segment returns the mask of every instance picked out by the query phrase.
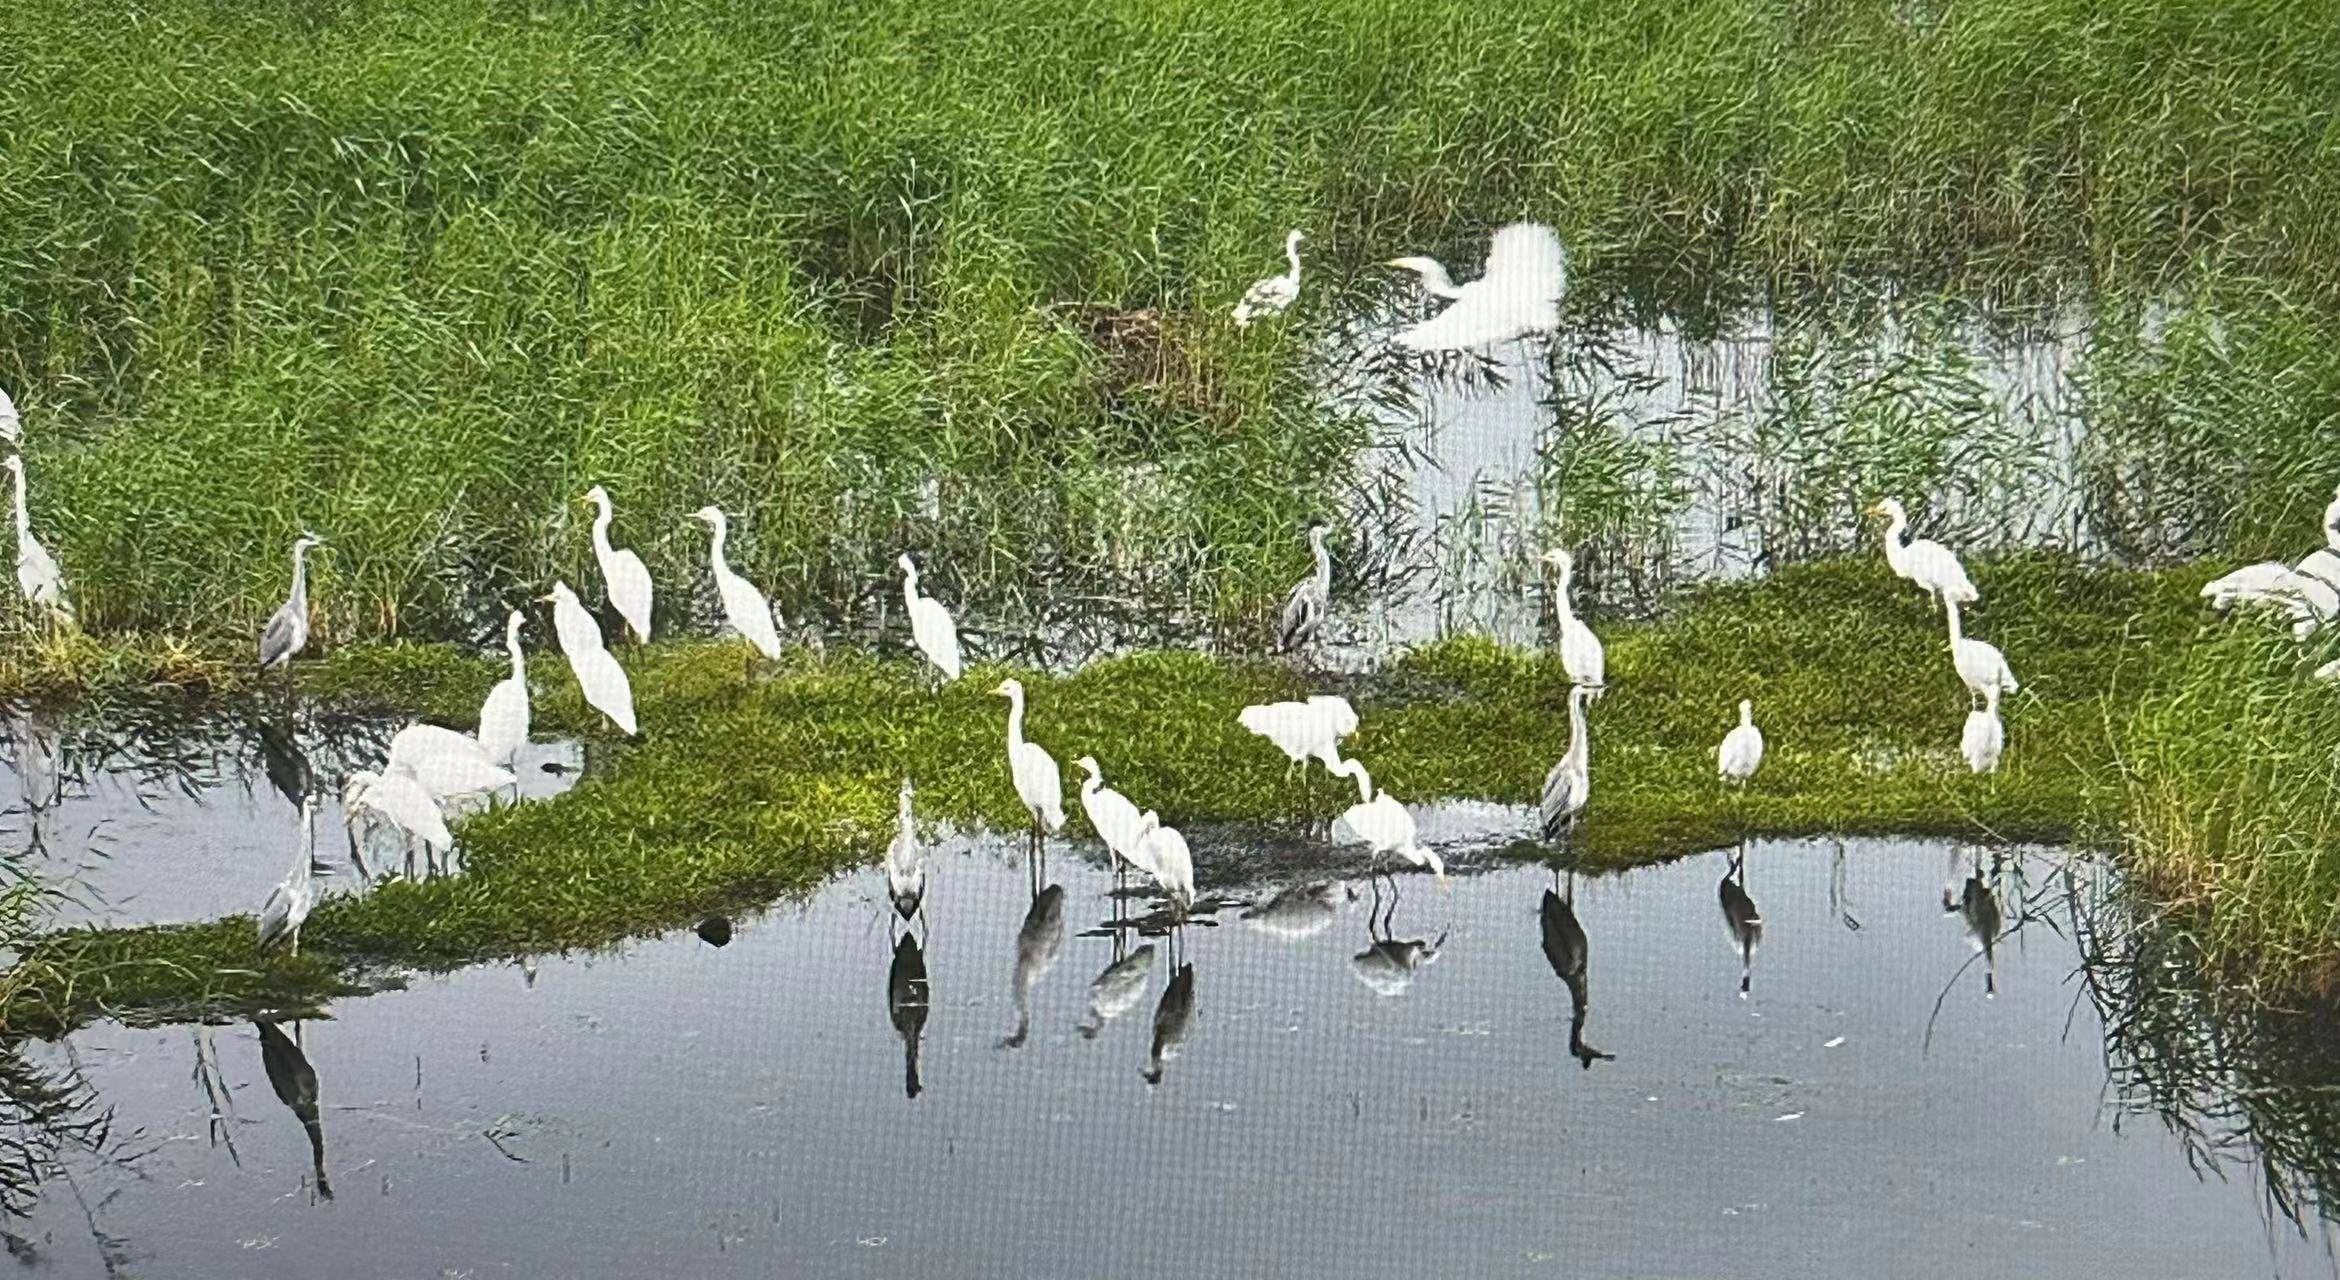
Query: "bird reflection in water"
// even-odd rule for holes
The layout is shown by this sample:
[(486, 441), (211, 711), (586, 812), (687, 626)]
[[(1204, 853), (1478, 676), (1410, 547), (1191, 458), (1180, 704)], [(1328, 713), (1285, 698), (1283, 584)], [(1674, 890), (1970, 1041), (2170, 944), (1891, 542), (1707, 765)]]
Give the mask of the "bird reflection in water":
[(1987, 881), (1978, 854), (1971, 870), (1961, 885), (1957, 883), (1956, 856), (1954, 852), (1951, 879), (1943, 888), (1942, 903), (1945, 914), (1958, 916), (1970, 944), (1985, 962), (1985, 998), (1996, 998), (1996, 945), (2002, 933), (2003, 913), (1992, 883), (1997, 880), (2005, 857), (1995, 854)]
[(1565, 896), (1550, 889), (1544, 889), (1539, 910), (1543, 952), (1555, 973), (1567, 987), (1571, 998), (1570, 1051), (1587, 1070), (1595, 1061), (1613, 1059), (1613, 1055), (1594, 1049), (1582, 1039), (1589, 1006), (1589, 994), (1587, 982), (1588, 938), (1573, 909), (1573, 871), (1568, 872)]
[(13, 745), (18, 785), (27, 820), (27, 853), (36, 857), (46, 853), (48, 816), (61, 804), (64, 780), (60, 765), (61, 732), (53, 721), (36, 713), (27, 712), (11, 717), (6, 733)]
[(274, 789), (297, 810), (316, 790), (316, 780), (309, 760), (299, 746), (297, 729), (291, 715), (276, 718), (262, 717), (254, 722), (254, 736), (265, 775)]
[(1252, 927), (1281, 941), (1298, 941), (1321, 933), (1333, 923), (1345, 903), (1357, 898), (1354, 888), (1341, 881), (1327, 880), (1287, 888), (1266, 901), (1246, 908), (1241, 915)]
[[(1136, 1006), (1149, 986), (1156, 953), (1155, 945), (1147, 943), (1109, 963), (1090, 984), (1090, 995), (1086, 1017), (1075, 1026), (1084, 1039), (1094, 1039), (1108, 1023)], [(1120, 934), (1116, 932), (1116, 948), (1120, 946)]]
[(1165, 1061), (1176, 1055), (1191, 1030), (1194, 1013), (1194, 972), (1192, 963), (1178, 965), (1155, 1012), (1149, 1062), (1142, 1075), (1150, 1086), (1162, 1080)]
[(331, 1201), (334, 1195), (325, 1169), (324, 1144), (318, 1099), (319, 1095), (317, 1075), (299, 1044), (271, 1020), (256, 1019), (265, 1072), (275, 1096), (292, 1111), (307, 1133), (312, 1155), (312, 1165), (318, 1197)]
[(922, 948), (911, 932), (903, 931), (896, 940), (887, 980), (887, 998), (889, 1017), (905, 1048), (905, 1096), (915, 1099), (922, 1090), (918, 1062), (920, 1043), (930, 1007), (929, 979)]
[(1730, 860), (1718, 887), (1719, 902), (1730, 941), (1741, 958), (1742, 970), (1738, 993), (1743, 1000), (1750, 994), (1753, 953), (1763, 937), (1764, 922), (1745, 886), (1745, 851), (1743, 846)]
[(1393, 880), (1391, 895), (1385, 912), (1377, 884), (1374, 889), (1374, 900), (1368, 915), (1369, 947), (1352, 957), (1351, 968), (1358, 979), (1381, 996), (1392, 997), (1403, 994), (1410, 986), (1417, 971), (1438, 958), (1447, 936), (1443, 931), (1435, 941), (1421, 939), (1399, 940), (1392, 934), (1391, 923), (1398, 901)]
[(1030, 997), (1034, 988), (1054, 964), (1062, 948), (1065, 930), (1064, 891), (1060, 885), (1051, 884), (1042, 889), (1035, 897), (1020, 926), (1016, 941), (1016, 959), (1012, 979), (1012, 995), (1018, 1018), (1016, 1030), (998, 1043), (1001, 1048), (1022, 1048), (1028, 1037), (1030, 1026)]

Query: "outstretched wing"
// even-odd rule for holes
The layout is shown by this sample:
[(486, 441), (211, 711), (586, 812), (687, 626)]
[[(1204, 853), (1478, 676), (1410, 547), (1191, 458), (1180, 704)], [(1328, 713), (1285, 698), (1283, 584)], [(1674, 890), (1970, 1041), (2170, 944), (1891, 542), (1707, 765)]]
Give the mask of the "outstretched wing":
[(1557, 303), (1566, 288), (1566, 255), (1554, 230), (1541, 223), (1522, 222), (1505, 225), (1493, 235), (1482, 281), (1500, 285), (1506, 294), (1541, 302)]

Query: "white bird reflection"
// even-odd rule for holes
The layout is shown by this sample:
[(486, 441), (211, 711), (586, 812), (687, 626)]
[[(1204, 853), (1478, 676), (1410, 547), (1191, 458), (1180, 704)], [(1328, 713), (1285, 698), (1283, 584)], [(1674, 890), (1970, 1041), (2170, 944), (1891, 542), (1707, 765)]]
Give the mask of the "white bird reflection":
[(905, 1055), (905, 1095), (915, 1099), (922, 1090), (919, 1072), (919, 1048), (931, 1002), (928, 972), (921, 945), (906, 931), (896, 939), (887, 979), (887, 999), (889, 1019), (903, 1042)]
[(1355, 890), (1341, 881), (1326, 880), (1286, 888), (1265, 902), (1246, 908), (1241, 915), (1256, 930), (1282, 941), (1298, 941), (1322, 933), (1334, 922), (1345, 903), (1356, 898)]
[(1051, 884), (1037, 894), (1019, 928), (1016, 941), (1016, 959), (1012, 977), (1012, 995), (1018, 1018), (1016, 1030), (998, 1043), (1001, 1048), (1021, 1048), (1027, 1041), (1030, 1028), (1030, 999), (1033, 989), (1053, 966), (1061, 950), (1065, 931), (1063, 887)]
[(1180, 965), (1172, 977), (1156, 1010), (1148, 1066), (1142, 1074), (1150, 1086), (1161, 1082), (1166, 1061), (1175, 1056), (1191, 1031), (1194, 1013), (1194, 970), (1191, 962)]
[(1076, 1024), (1076, 1030), (1086, 1039), (1094, 1039), (1109, 1022), (1128, 1012), (1137, 1005), (1148, 988), (1155, 961), (1156, 947), (1149, 942), (1107, 965), (1090, 984), (1090, 995), (1086, 1017)]
[(1374, 905), (1368, 913), (1369, 946), (1351, 958), (1351, 968), (1356, 977), (1379, 996), (1392, 997), (1404, 994), (1410, 987), (1418, 970), (1438, 958), (1447, 936), (1443, 931), (1435, 941), (1420, 939), (1401, 940), (1394, 937), (1390, 923), (1398, 902), (1394, 891), (1385, 912), (1376, 886)]

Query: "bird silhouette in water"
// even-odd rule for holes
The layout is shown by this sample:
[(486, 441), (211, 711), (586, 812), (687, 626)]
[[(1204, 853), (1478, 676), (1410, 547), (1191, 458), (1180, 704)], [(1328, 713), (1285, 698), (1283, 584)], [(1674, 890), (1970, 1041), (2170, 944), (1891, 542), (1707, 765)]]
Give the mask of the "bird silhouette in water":
[(258, 1019), (255, 1023), (260, 1039), (264, 1071), (277, 1098), (292, 1111), (306, 1131), (311, 1149), (313, 1170), (319, 1195), (328, 1201), (334, 1197), (325, 1168), (324, 1145), (318, 1099), (319, 1091), (316, 1073), (300, 1046), (273, 1021)]
[(1086, 1017), (1075, 1026), (1084, 1039), (1094, 1039), (1107, 1023), (1134, 1008), (1149, 986), (1157, 948), (1149, 942), (1110, 963), (1090, 984), (1090, 996)]
[(1012, 977), (1012, 995), (1018, 1018), (1016, 1030), (998, 1043), (1000, 1048), (1022, 1048), (1028, 1037), (1030, 1026), (1030, 999), (1033, 989), (1055, 963), (1062, 946), (1065, 929), (1063, 888), (1051, 883), (1036, 895), (1020, 926), (1016, 942), (1016, 959)]
[(1752, 957), (1763, 935), (1763, 919), (1745, 888), (1744, 851), (1731, 858), (1718, 887), (1719, 902), (1730, 941), (1742, 960), (1742, 973), (1738, 990), (1742, 1000), (1750, 994)]
[(1376, 886), (1374, 902), (1368, 913), (1369, 946), (1351, 958), (1352, 973), (1379, 996), (1392, 997), (1404, 994), (1409, 988), (1418, 970), (1439, 957), (1447, 936), (1443, 931), (1435, 941), (1422, 939), (1396, 940), (1390, 926), (1398, 902), (1394, 892), (1385, 912)]
[(1978, 860), (1973, 871), (1956, 891), (1946, 884), (1942, 897), (1944, 913), (1959, 916), (1972, 947), (1983, 956), (1985, 963), (1985, 998), (1996, 998), (1995, 946), (2003, 926), (2003, 914), (1995, 893), (1985, 878)]
[(1142, 1075), (1150, 1086), (1161, 1082), (1165, 1062), (1176, 1054), (1190, 1032), (1194, 1013), (1194, 972), (1191, 962), (1180, 965), (1172, 977), (1155, 1012), (1149, 1063)]
[(1569, 991), (1571, 1002), (1570, 1051), (1587, 1070), (1595, 1061), (1613, 1059), (1613, 1055), (1594, 1049), (1582, 1039), (1589, 1006), (1587, 979), (1588, 938), (1573, 910), (1573, 872), (1570, 873), (1567, 897), (1548, 889), (1543, 890), (1540, 911), (1542, 949), (1551, 967)]
[(915, 1099), (922, 1090), (918, 1062), (920, 1042), (930, 1006), (929, 978), (921, 946), (906, 930), (896, 940), (887, 980), (887, 997), (889, 1017), (895, 1030), (903, 1041), (905, 1054), (905, 1091), (907, 1097)]
[(1324, 880), (1287, 888), (1266, 901), (1246, 908), (1240, 916), (1255, 929), (1281, 941), (1298, 941), (1321, 933), (1335, 921), (1344, 904), (1357, 896), (1353, 888), (1339, 881)]
[(310, 763), (299, 747), (295, 731), (288, 717), (283, 721), (263, 718), (255, 723), (255, 736), (264, 771), (272, 786), (296, 809), (316, 790), (316, 781)]

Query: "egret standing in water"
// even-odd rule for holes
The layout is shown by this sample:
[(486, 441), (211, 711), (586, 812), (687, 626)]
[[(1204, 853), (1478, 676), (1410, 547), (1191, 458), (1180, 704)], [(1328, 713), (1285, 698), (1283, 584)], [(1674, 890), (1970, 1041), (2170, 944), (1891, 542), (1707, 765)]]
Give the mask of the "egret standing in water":
[(907, 921), (920, 911), (926, 883), (926, 871), (914, 826), (912, 781), (905, 776), (899, 789), (897, 833), (889, 845), (884, 864), (891, 901), (900, 918)]
[(599, 710), (629, 738), (638, 731), (630, 685), (624, 670), (606, 650), (598, 625), (566, 583), (556, 582), (551, 592), (540, 600), (553, 603), (555, 635), (588, 704)]
[(1308, 535), (1313, 561), (1313, 571), (1291, 589), (1279, 622), (1278, 650), (1287, 653), (1296, 652), (1316, 639), (1325, 623), (1330, 608), (1331, 562), (1325, 543), (1328, 527), (1318, 522), (1309, 528)]
[(1019, 680), (1011, 678), (1003, 681), (994, 692), (1010, 700), (1007, 728), (1007, 752), (1013, 786), (1032, 823), (1027, 857), (1035, 891), (1044, 874), (1045, 837), (1060, 833), (1065, 823), (1059, 766), (1044, 748), (1025, 739), (1023, 732), (1026, 705), (1024, 689)]
[(631, 550), (613, 548), (609, 534), (614, 509), (603, 486), (594, 485), (581, 500), (596, 507), (596, 515), (592, 525), (592, 540), (597, 562), (603, 574), (608, 599), (640, 643), (647, 643), (651, 636), (653, 589), (651, 577), (638, 555)]
[(1995, 645), (1963, 636), (1960, 606), (1953, 598), (1948, 602), (1946, 615), (1950, 647), (1956, 671), (1972, 697), (1988, 698), (1995, 693), (2015, 693), (2020, 688), (2003, 654)]
[(1175, 917), (1182, 920), (1194, 902), (1196, 891), (1191, 851), (1183, 834), (1175, 828), (1161, 824), (1157, 813), (1149, 810), (1142, 817), (1141, 854), (1138, 860), (1153, 876), (1170, 902)]
[(1560, 650), (1563, 668), (1573, 683), (1593, 689), (1595, 698), (1605, 686), (1605, 650), (1597, 636), (1575, 613), (1572, 602), (1573, 557), (1565, 548), (1555, 548), (1544, 555), (1543, 562), (1558, 568), (1559, 584), (1553, 600), (1560, 633)]
[(377, 818), (399, 832), (405, 845), (408, 871), (411, 876), (413, 846), (418, 840), (423, 846), (426, 870), (433, 864), (433, 851), (451, 851), (454, 841), (437, 800), (423, 783), (403, 772), (376, 773), (357, 770), (346, 779), (343, 788), (344, 817), (351, 825), (354, 845), (356, 825), (369, 816)]
[(1144, 832), (1142, 816), (1136, 806), (1118, 791), (1103, 785), (1100, 766), (1093, 756), (1084, 756), (1076, 764), (1087, 775), (1080, 789), (1081, 804), (1090, 823), (1116, 863), (1117, 879), (1126, 866), (1136, 865), (1137, 844)]
[[(777, 660), (781, 655), (781, 646), (773, 610), (764, 594), (729, 567), (726, 556), (728, 524), (726, 515), (716, 506), (708, 505), (693, 513), (692, 517), (707, 524), (712, 531), (710, 554), (711, 569), (729, 625), (765, 658)], [(752, 652), (747, 660), (751, 671), (754, 657)]]
[(2000, 692), (1996, 686), (1985, 692), (1985, 706), (1978, 710), (1970, 710), (1962, 732), (1960, 752), (1972, 772), (1979, 775), (1993, 773), (1998, 767), (2005, 745), (2004, 727), (1999, 714)]
[(1914, 583), (1944, 605), (1975, 602), (1979, 596), (1956, 555), (1939, 543), (1924, 539), (1905, 540), (1909, 523), (1907, 514), (1899, 500), (1886, 497), (1869, 509), (1868, 515), (1885, 517), (1890, 521), (1882, 537), (1889, 568), (1897, 575)]
[(21, 457), (11, 453), (4, 461), (14, 480), (14, 514), (18, 557), (17, 578), (23, 596), (28, 603), (46, 611), (51, 620), (73, 621), (74, 617), (57, 563), (32, 533), (29, 521), (26, 478)]
[(1399, 333), (1394, 340), (1401, 346), (1425, 352), (1489, 347), (1536, 333), (1550, 333), (1559, 327), (1558, 303), (1566, 291), (1566, 254), (1553, 228), (1539, 223), (1520, 222), (1504, 226), (1494, 233), (1481, 278), (1457, 287), (1441, 264), (1424, 257), (1391, 259), (1386, 265), (1414, 271), (1430, 292), (1454, 300), (1438, 314)]
[(1547, 773), (1540, 796), (1539, 815), (1544, 838), (1566, 845), (1572, 836), (1575, 823), (1589, 800), (1589, 743), (1584, 707), (1592, 692), (1588, 686), (1579, 685), (1571, 689), (1569, 703), (1571, 731), (1569, 744), (1562, 758)]
[(919, 574), (913, 559), (905, 552), (898, 559), (898, 565), (904, 574), (903, 593), (915, 644), (940, 673), (943, 682), (956, 681), (962, 673), (962, 659), (956, 625), (950, 614), (938, 600), (919, 594)]
[(514, 766), (519, 749), (527, 743), (530, 727), (530, 707), (524, 657), (519, 638), (524, 622), (522, 612), (514, 610), (507, 615), (506, 644), (511, 673), (492, 688), (482, 705), (477, 739), (487, 759), (496, 766)]
[(292, 576), (288, 597), (272, 615), (259, 637), (258, 658), (260, 670), (286, 665), (305, 647), (310, 634), (309, 609), (305, 562), (307, 551), (325, 544), (314, 534), (304, 530), (291, 546)]
[(1357, 782), (1360, 802), (1344, 812), (1340, 819), (1358, 839), (1369, 845), (1377, 868), (1382, 854), (1391, 852), (1416, 868), (1425, 868), (1433, 874), (1442, 891), (1450, 891), (1443, 860), (1437, 852), (1419, 843), (1416, 822), (1406, 807), (1375, 786), (1362, 762), (1352, 757), (1332, 772), (1337, 776), (1348, 776)]
[(1286, 254), (1290, 269), (1285, 274), (1263, 278), (1252, 284), (1233, 309), (1233, 317), (1238, 328), (1247, 328), (1255, 319), (1283, 313), (1296, 301), (1300, 287), (1301, 265), (1298, 250), (1299, 244), (1306, 238), (1303, 232), (1296, 229), (1287, 233)]
[(315, 798), (311, 795), (304, 798), (302, 806), (302, 830), (294, 863), (264, 905), (257, 922), (258, 948), (264, 952), (289, 941), (291, 953), (297, 957), (299, 931), (314, 903), (314, 823)]

